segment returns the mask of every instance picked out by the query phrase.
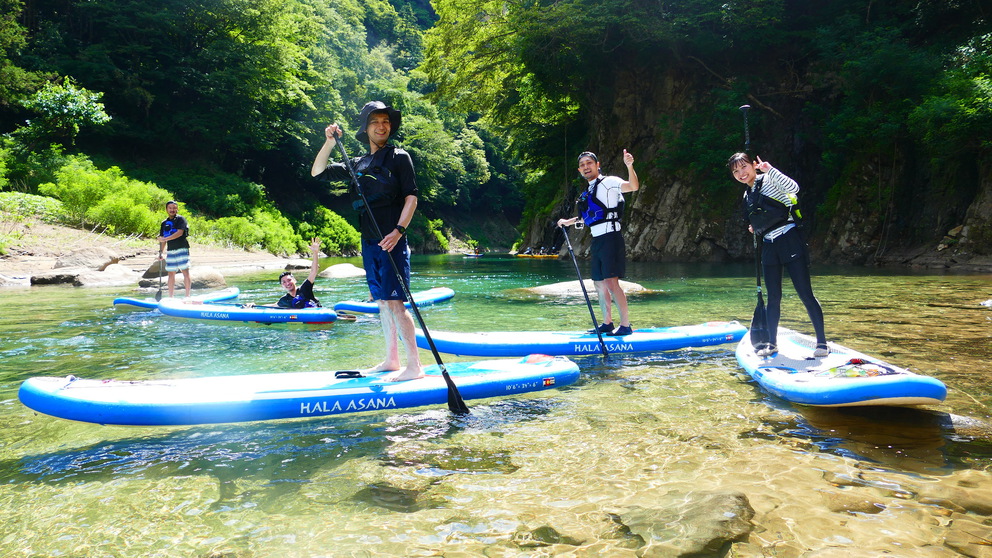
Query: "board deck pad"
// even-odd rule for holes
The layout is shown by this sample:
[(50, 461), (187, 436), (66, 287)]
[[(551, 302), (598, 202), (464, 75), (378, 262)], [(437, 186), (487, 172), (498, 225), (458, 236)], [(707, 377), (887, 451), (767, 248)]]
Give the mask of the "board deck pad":
[[(599, 338), (595, 333), (542, 331), (492, 332), (463, 333), (431, 330), (430, 335), (438, 351), (455, 355), (494, 357), (511, 357), (537, 353), (571, 356), (602, 354)], [(730, 343), (737, 341), (747, 332), (747, 328), (736, 322), (708, 322), (697, 325), (635, 329), (631, 335), (615, 337), (604, 334), (603, 339), (608, 353), (631, 353), (665, 351)], [(418, 329), (416, 333), (418, 347), (425, 349), (430, 349), (423, 331)]]
[(794, 403), (817, 406), (904, 406), (938, 404), (946, 398), (946, 385), (934, 378), (917, 374), (879, 359), (837, 344), (829, 343), (830, 355), (820, 358), (812, 357), (816, 344), (814, 338), (785, 328), (779, 328), (777, 340), (778, 353), (767, 358), (757, 357), (749, 338), (745, 337), (739, 342), (736, 352), (738, 362), (758, 384), (773, 395)]
[[(76, 378), (72, 377), (30, 377), (21, 384), (18, 395), (24, 405), (38, 412), (64, 419), (107, 425), (190, 425), (314, 417), (357, 412), (384, 411), (429, 405), (444, 405), (447, 401), (448, 388), (438, 365), (424, 367), (425, 377), (415, 380), (391, 382), (383, 380), (384, 372), (356, 377), (350, 373), (338, 378), (335, 371), (302, 372), (133, 381)], [(551, 389), (574, 383), (579, 377), (579, 367), (569, 359), (544, 355), (530, 355), (523, 358), (450, 363), (444, 366), (464, 400), (506, 396)]]

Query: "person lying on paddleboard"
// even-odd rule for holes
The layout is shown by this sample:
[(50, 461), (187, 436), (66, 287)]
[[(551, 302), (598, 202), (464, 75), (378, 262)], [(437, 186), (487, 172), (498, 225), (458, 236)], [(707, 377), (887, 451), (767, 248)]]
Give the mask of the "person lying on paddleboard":
[[(286, 289), (287, 293), (281, 297), (274, 307), (298, 309), (313, 307), (321, 307), (319, 300), (313, 295), (313, 286), (319, 270), (319, 261), (320, 238), (314, 237), (311, 242), (312, 261), (309, 275), (302, 284), (297, 285), (296, 279), (292, 272), (288, 271), (283, 272), (279, 277), (280, 284)], [(250, 309), (257, 306), (252, 303), (248, 303), (243, 306)], [(264, 307), (273, 307), (272, 305), (264, 305)]]
[(745, 212), (748, 220), (748, 230), (762, 239), (760, 247), (762, 274), (766, 283), (768, 344), (757, 348), (756, 354), (764, 358), (777, 354), (777, 332), (781, 311), (783, 269), (787, 270), (797, 293), (804, 305), (814, 328), (816, 339), (815, 357), (825, 357), (830, 353), (825, 336), (823, 311), (812, 290), (807, 246), (797, 226), (797, 220), (802, 218), (797, 206), (799, 186), (795, 181), (759, 157), (755, 163), (747, 153), (739, 152), (731, 155), (727, 165), (736, 180), (747, 186), (743, 198)]

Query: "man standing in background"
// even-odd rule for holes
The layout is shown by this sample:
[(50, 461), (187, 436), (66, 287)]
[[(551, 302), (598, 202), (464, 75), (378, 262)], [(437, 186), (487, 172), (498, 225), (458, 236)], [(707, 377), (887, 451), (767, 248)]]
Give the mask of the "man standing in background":
[(185, 295), (189, 298), (191, 291), (191, 278), (189, 268), (189, 258), (188, 225), (186, 219), (178, 214), (178, 203), (170, 200), (166, 205), (168, 218), (161, 223), (160, 230), (160, 235), (157, 239), (160, 245), (159, 260), (165, 260), (165, 269), (168, 274), (168, 286), (169, 298), (174, 296), (175, 275), (177, 271), (181, 271), (184, 277)]
[[(586, 151), (578, 156), (578, 172), (588, 183), (587, 189), (581, 194), (578, 203), (580, 216), (568, 219), (560, 219), (557, 223), (559, 227), (572, 225), (580, 219), (588, 226), (593, 237), (591, 248), (591, 276), (596, 288), (603, 316), (603, 322), (598, 328), (600, 332), (615, 336), (624, 336), (632, 333), (626, 296), (618, 281), (625, 276), (625, 245), (621, 230), (621, 222), (624, 200), (623, 193), (639, 190), (639, 181), (633, 166), (633, 155), (623, 150), (623, 160), (628, 172), (628, 181), (616, 176), (603, 176), (598, 158), (594, 153)], [(620, 315), (620, 325), (614, 329), (611, 310), (613, 300), (617, 305)]]

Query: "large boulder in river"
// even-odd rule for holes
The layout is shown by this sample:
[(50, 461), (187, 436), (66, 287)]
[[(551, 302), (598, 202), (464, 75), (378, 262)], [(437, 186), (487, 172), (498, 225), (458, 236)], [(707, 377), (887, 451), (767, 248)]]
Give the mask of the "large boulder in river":
[[(528, 288), (520, 289), (516, 290), (520, 292), (549, 296), (573, 296), (582, 297), (582, 290), (578, 280), (551, 284)], [(620, 285), (626, 294), (638, 293), (648, 291), (642, 285), (621, 280)], [(596, 296), (596, 291), (594, 283), (591, 279), (585, 279), (583, 283), (588, 294), (592, 297)]]
[[(226, 279), (219, 271), (212, 267), (206, 266), (191, 266), (190, 270), (192, 289), (210, 289), (223, 288), (227, 286)], [(156, 273), (152, 279), (140, 279), (139, 286), (143, 288), (158, 287), (159, 278)], [(183, 276), (182, 272), (176, 272), (176, 288), (183, 288)], [(166, 284), (168, 274), (164, 273), (162, 280), (163, 285)]]
[(350, 263), (342, 263), (333, 265), (323, 271), (319, 275), (319, 277), (326, 278), (365, 277), (365, 270)]
[(112, 264), (107, 266), (102, 270), (81, 267), (65, 268), (49, 271), (31, 276), (30, 285), (51, 285), (64, 284), (82, 287), (121, 286), (133, 285), (140, 280), (138, 273), (121, 264)]
[(73, 251), (67, 255), (61, 256), (57, 259), (54, 265), (54, 269), (67, 268), (82, 268), (103, 271), (110, 265), (119, 263), (120, 259), (119, 255), (109, 248), (101, 246), (95, 246), (78, 249)]
[(88, 287), (117, 286), (128, 286), (133, 285), (140, 280), (139, 274), (126, 266), (121, 264), (112, 264), (100, 271), (88, 270), (79, 274), (73, 284), (76, 286)]

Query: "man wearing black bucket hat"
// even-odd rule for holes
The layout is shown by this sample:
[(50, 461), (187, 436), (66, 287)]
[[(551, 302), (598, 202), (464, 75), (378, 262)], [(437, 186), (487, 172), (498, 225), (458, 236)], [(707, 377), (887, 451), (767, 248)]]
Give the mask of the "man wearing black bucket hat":
[[(423, 373), (416, 344), (414, 320), (403, 304), (406, 300), (403, 288), (389, 258), (391, 254), (408, 287), (410, 276), (410, 253), (405, 233), (416, 211), (418, 193), (412, 160), (408, 152), (387, 143), (401, 125), (401, 112), (380, 101), (366, 103), (360, 114), (356, 139), (369, 145), (368, 153), (351, 161), (365, 198), (352, 185), (351, 196), (353, 207), (358, 211), (362, 238), (362, 253), (367, 282), (372, 298), (377, 301), (386, 344), (386, 359), (370, 371), (397, 371), (387, 378), (394, 382), (422, 377)], [(347, 163), (329, 163), (330, 154), (342, 132), (337, 123), (325, 127), (325, 141), (315, 158), (312, 168), (312, 176), (331, 181), (345, 181), (351, 178)], [(402, 369), (399, 354), (399, 342), (404, 346), (407, 364)]]

